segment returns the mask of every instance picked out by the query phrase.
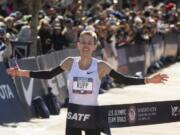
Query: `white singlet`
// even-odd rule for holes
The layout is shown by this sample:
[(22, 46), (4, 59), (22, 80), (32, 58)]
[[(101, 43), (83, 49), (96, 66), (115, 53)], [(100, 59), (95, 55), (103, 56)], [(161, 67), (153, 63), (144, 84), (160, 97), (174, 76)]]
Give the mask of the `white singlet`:
[(69, 103), (77, 104), (82, 105), (86, 105), (95, 106), (98, 104), (97, 101), (97, 95), (98, 97), (101, 81), (99, 78), (98, 69), (98, 60), (94, 58), (92, 58), (92, 62), (90, 66), (87, 70), (81, 70), (79, 67), (79, 63), (80, 57), (73, 57), (73, 64), (71, 69), (69, 73), (68, 74), (67, 83), (69, 95)]

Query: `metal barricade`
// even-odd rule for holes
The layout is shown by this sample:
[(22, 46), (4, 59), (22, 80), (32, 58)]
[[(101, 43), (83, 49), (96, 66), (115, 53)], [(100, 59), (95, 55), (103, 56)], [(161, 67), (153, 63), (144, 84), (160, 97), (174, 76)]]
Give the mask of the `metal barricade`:
[(25, 42), (15, 41), (11, 41), (13, 51), (13, 55), (12, 53), (13, 57), (21, 58), (24, 57), (28, 57), (29, 55), (30, 50), (30, 46), (32, 42)]

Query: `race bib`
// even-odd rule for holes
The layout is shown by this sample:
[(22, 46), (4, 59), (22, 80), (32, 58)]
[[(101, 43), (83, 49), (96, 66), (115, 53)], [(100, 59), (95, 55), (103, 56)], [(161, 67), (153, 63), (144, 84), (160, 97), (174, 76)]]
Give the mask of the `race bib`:
[(74, 77), (73, 80), (73, 93), (84, 94), (92, 94), (93, 86), (93, 79), (92, 78), (78, 77)]

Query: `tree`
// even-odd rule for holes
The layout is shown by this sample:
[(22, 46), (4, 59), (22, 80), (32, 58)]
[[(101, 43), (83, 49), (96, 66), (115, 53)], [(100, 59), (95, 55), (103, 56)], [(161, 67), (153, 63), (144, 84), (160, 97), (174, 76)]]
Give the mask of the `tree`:
[(31, 31), (32, 39), (32, 43), (30, 49), (30, 55), (32, 56), (36, 56), (37, 54), (37, 39), (38, 31), (37, 33), (38, 19), (38, 12), (41, 8), (42, 2), (42, 0), (28, 0), (29, 6), (29, 10), (31, 15), (32, 15), (31, 29), (32, 33)]

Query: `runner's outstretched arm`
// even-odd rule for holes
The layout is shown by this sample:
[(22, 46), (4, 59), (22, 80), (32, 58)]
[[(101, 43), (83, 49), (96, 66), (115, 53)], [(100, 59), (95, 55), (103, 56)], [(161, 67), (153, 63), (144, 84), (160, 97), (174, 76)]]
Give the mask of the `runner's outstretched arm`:
[(15, 77), (28, 77), (28, 78), (30, 77), (40, 79), (50, 79), (55, 76), (65, 71), (65, 70), (69, 70), (71, 68), (72, 62), (73, 62), (71, 57), (69, 57), (65, 59), (62, 63), (63, 64), (58, 65), (58, 66), (48, 70), (40, 70), (36, 71), (26, 70), (22, 70), (18, 68), (9, 68), (6, 70), (7, 74), (8, 74)]
[(50, 70), (35, 71), (30, 71), (29, 74), (30, 77), (40, 79), (50, 79), (59, 74), (65, 71), (60, 67), (62, 66), (58, 66)]
[(24, 70), (12, 68), (7, 69), (7, 73), (12, 76), (17, 77), (30, 77), (40, 79), (50, 79), (55, 76), (63, 72), (64, 70), (60, 67), (62, 66), (58, 66), (49, 70), (42, 70), (36, 71)]
[(100, 77), (102, 77), (108, 74), (113, 78), (116, 83), (128, 85), (135, 85), (142, 84), (155, 83), (155, 84), (159, 83), (163, 83), (164, 85), (165, 81), (167, 81), (169, 77), (165, 74), (158, 74), (151, 77), (143, 78), (139, 78), (131, 76), (124, 75), (114, 70), (110, 65), (103, 61), (99, 63), (99, 71)]

